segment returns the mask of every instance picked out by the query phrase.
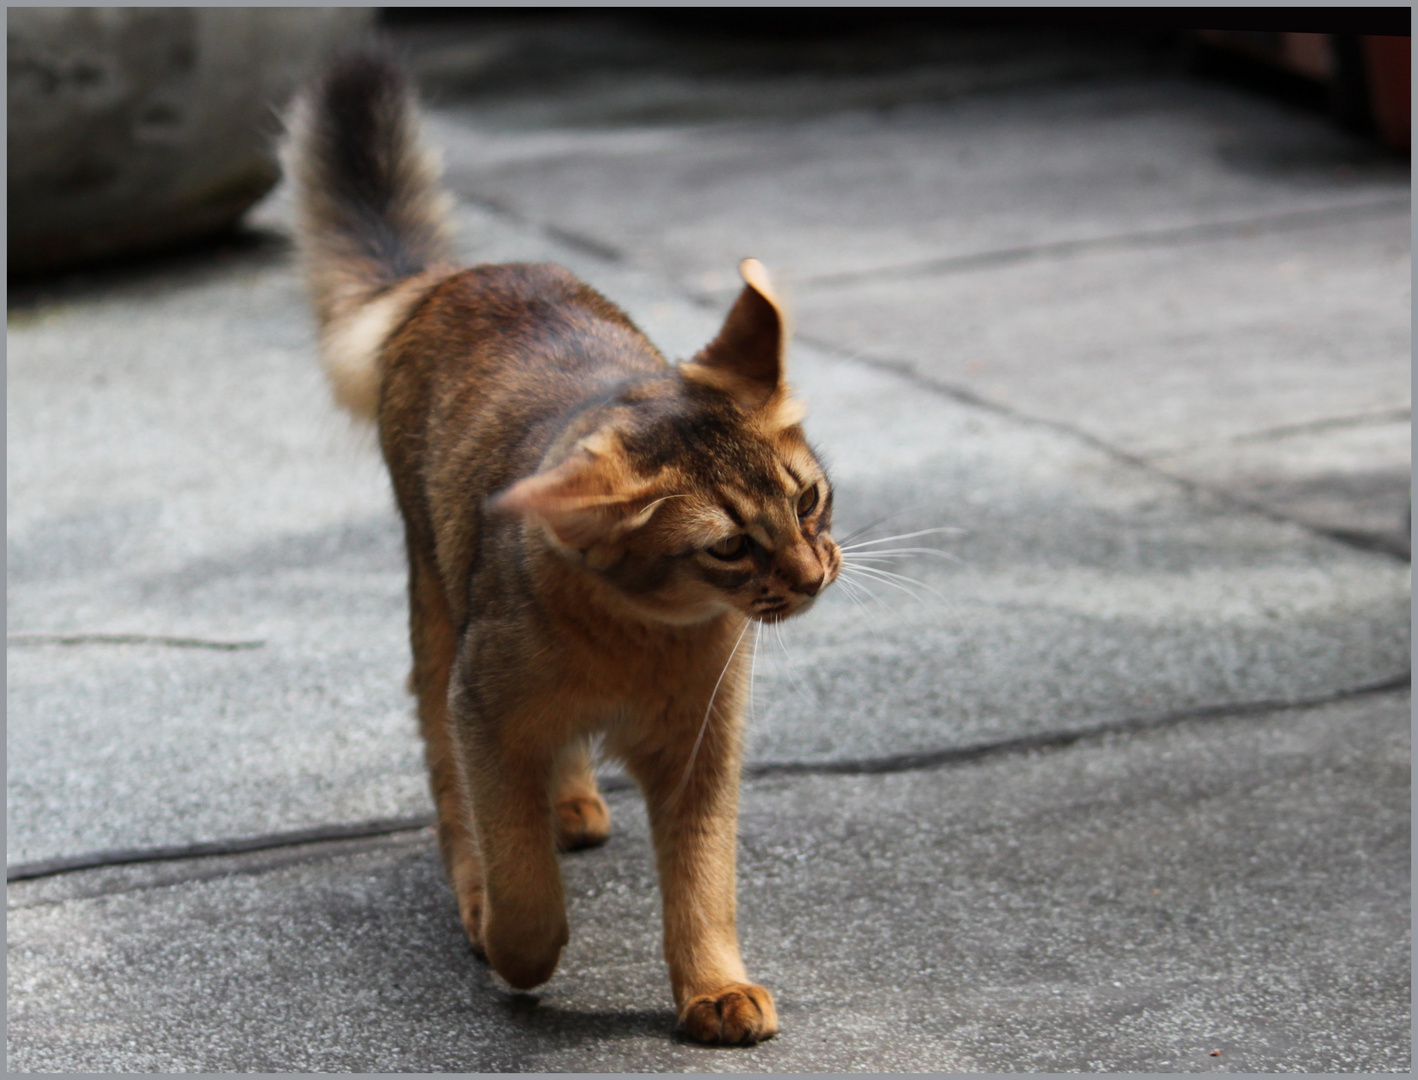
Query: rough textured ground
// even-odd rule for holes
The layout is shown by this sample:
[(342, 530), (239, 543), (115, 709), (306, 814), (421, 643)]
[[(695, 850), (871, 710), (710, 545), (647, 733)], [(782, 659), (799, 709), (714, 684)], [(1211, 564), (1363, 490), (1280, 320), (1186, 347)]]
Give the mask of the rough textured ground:
[(658, 952), (657, 900), (643, 812), (628, 791), (611, 800), (619, 831), (606, 847), (565, 861), (573, 939), (556, 979), (537, 995), (507, 995), (472, 959), (443, 888), (435, 843), (429, 835), (10, 886), (9, 961), (12, 1069), (110, 1071), (774, 1070), (795, 1071), (1387, 1071), (1407, 1068), (1409, 1020), (1394, 992), (1408, 979), (1409, 697), (1397, 693), (1321, 709), (1193, 723), (1124, 738), (1088, 739), (1065, 751), (1002, 755), (967, 765), (882, 776), (771, 776), (749, 782), (744, 800), (741, 901), (745, 950), (755, 971), (778, 990), (784, 1034), (754, 1051), (711, 1050), (674, 1042)]
[[(749, 967), (778, 992), (784, 1033), (755, 1051), (706, 1051), (674, 1040), (643, 816), (633, 792), (616, 785), (611, 844), (565, 861), (574, 937), (560, 972), (537, 997), (507, 994), (467, 953), (426, 832), (101, 869), (10, 884), (8, 924), (8, 1066), (20, 1070), (1398, 1070), (1409, 1068), (1409, 264), (1408, 169), (1296, 107), (1190, 77), (1143, 41), (1015, 32), (747, 45), (582, 18), (403, 31), (431, 94), (469, 259), (556, 259), (624, 305), (669, 355), (687, 356), (712, 335), (732, 295), (736, 259), (757, 254), (787, 283), (799, 324), (790, 369), (838, 488), (839, 533), (957, 527), (896, 568), (914, 581), (860, 580), (760, 644), (742, 829), (741, 918)], [(428, 809), (408, 700), (400, 532), (372, 442), (332, 410), (313, 362), (313, 335), (282, 238), (289, 208), (278, 192), (239, 246), (28, 290), (9, 302), (7, 418), (8, 864), (422, 816)]]

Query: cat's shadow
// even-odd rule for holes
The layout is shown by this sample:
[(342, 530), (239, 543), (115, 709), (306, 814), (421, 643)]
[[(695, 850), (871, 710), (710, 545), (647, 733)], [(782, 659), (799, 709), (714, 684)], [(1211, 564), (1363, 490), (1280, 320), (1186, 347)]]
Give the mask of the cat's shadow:
[(669, 1009), (585, 1010), (571, 1009), (544, 1002), (536, 994), (502, 992), (498, 998), (503, 1014), (513, 1019), (517, 1026), (551, 1048), (572, 1048), (595, 1043), (631, 1039), (643, 1039), (684, 1048), (707, 1051), (743, 1052), (743, 1047), (708, 1045), (695, 1041), (677, 1029), (675, 1012)]
[(539, 1050), (571, 1049), (593, 1044), (635, 1039), (646, 1039), (661, 1043), (670, 1042), (693, 1046), (701, 1045), (684, 1038), (676, 1029), (677, 1017), (672, 1008), (644, 1009), (588, 1009), (569, 1007), (549, 999), (550, 994), (511, 990), (496, 977), (487, 961), (475, 955), (458, 927), (449, 934), (460, 939), (462, 959), (469, 965), (472, 985), (466, 989), (470, 1002), (476, 1009), (498, 1013), (520, 1035), (534, 1039)]
[(520, 992), (511, 993), (494, 991), (489, 987), (487, 994), (496, 993), (498, 1008), (520, 1028), (554, 1043), (577, 1045), (592, 1041), (638, 1038), (664, 1040), (674, 1033), (676, 1014), (670, 1009), (587, 1010), (570, 1008), (544, 1001), (540, 995)]

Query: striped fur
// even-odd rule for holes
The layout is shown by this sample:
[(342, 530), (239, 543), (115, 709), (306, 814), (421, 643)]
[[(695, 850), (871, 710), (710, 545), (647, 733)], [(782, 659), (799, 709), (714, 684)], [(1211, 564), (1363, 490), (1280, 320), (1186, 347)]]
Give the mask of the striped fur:
[(699, 1042), (752, 1043), (772, 1036), (779, 1026), (772, 994), (747, 979), (735, 932), (735, 830), (753, 628), (805, 612), (841, 569), (841, 552), (831, 538), (832, 487), (798, 425), (803, 412), (784, 381), (787, 321), (762, 266), (750, 258), (739, 267), (746, 283), (715, 339), (686, 363), (671, 366), (624, 312), (561, 266), (528, 263), (454, 268), (436, 165), (420, 145), (409, 87), (387, 57), (375, 52), (341, 59), (295, 109), (285, 158), (297, 189), (299, 246), (320, 328), (321, 353), (338, 401), (373, 420), (405, 527), (415, 692), (443, 858), (469, 941), (512, 986), (527, 990), (551, 977), (569, 933), (556, 852), (602, 843), (611, 826), (587, 749), (595, 739), (636, 778), (645, 795), (661, 878), (665, 954), (681, 1029)]
[(386, 340), (433, 285), (455, 269), (450, 226), (451, 199), (439, 188), (440, 167), (437, 157), (420, 142), (420, 126), (406, 78), (390, 57), (378, 50), (365, 50), (337, 60), (311, 90), (297, 99), (289, 115), (282, 159), (295, 188), (297, 248), (320, 329), (320, 354), (337, 401), (361, 418), (375, 418), (380, 388), (379, 355)]

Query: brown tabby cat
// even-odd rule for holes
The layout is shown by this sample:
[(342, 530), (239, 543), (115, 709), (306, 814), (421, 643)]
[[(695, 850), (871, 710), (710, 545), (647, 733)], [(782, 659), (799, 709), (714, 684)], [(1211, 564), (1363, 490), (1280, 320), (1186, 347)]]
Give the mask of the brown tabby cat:
[(681, 1029), (702, 1042), (751, 1043), (777, 1032), (770, 992), (748, 981), (734, 928), (736, 819), (748, 651), (754, 621), (778, 621), (805, 610), (838, 573), (841, 555), (830, 537), (832, 488), (798, 425), (802, 412), (782, 380), (785, 322), (759, 263), (744, 260), (745, 287), (716, 339), (690, 361), (672, 367), (623, 312), (564, 269), (551, 265), (454, 266), (436, 169), (419, 145), (413, 101), (399, 68), (375, 50), (336, 62), (294, 113), (286, 163), (298, 190), (299, 241), (320, 330), (321, 353), (340, 403), (375, 420), (405, 525), (416, 693), (444, 860), (472, 946), (514, 987), (530, 988), (550, 978), (569, 935), (556, 853), (605, 841), (610, 819), (592, 770), (587, 740), (597, 734), (634, 777), (647, 799), (663, 898), (665, 948)]

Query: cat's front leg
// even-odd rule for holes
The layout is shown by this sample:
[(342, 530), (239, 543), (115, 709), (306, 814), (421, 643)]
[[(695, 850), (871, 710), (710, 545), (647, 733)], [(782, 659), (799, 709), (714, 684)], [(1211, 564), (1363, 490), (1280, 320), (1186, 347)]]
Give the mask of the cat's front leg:
[(545, 712), (529, 705), (492, 716), (475, 708), (476, 696), (464, 685), (451, 697), (482, 865), (481, 945), (491, 966), (514, 987), (525, 991), (550, 979), (569, 936), (562, 883), (556, 853), (550, 794), (557, 741), (544, 735)]
[[(779, 1028), (772, 994), (749, 980), (739, 953), (736, 926), (736, 827), (743, 712), (737, 694), (721, 687), (719, 700), (706, 723), (702, 706), (687, 707), (678, 725), (686, 737), (626, 753), (627, 763), (645, 793), (658, 864), (664, 912), (664, 946), (681, 1029), (692, 1038), (707, 1043), (750, 1044), (773, 1036)], [(705, 724), (702, 739), (694, 740), (701, 723)]]

